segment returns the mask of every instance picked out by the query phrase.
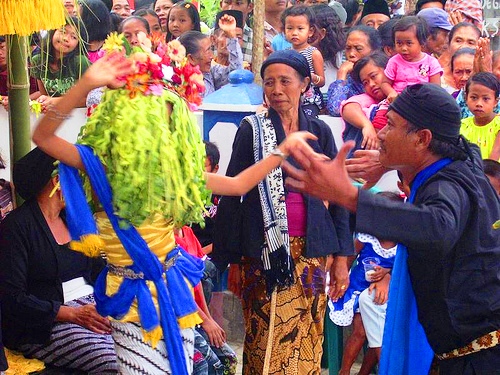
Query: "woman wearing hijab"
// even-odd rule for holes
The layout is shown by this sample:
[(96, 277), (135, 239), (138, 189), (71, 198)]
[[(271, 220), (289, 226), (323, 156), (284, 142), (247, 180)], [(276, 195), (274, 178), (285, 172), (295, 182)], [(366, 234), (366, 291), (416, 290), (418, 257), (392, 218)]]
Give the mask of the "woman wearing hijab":
[(118, 369), (109, 320), (98, 314), (94, 306), (93, 287), (93, 277), (104, 264), (101, 258), (93, 260), (69, 249), (70, 235), (65, 221), (64, 206), (57, 177), (52, 177), (55, 160), (38, 149), (34, 149), (15, 164), (13, 174), (16, 191), (25, 201), (23, 205), (11, 212), (0, 225), (0, 296), (2, 307), (2, 325), (3, 343), (7, 348), (21, 352), (28, 358), (37, 358), (50, 365), (80, 370), (92, 374), (104, 374), (117, 373)]
[[(311, 374), (320, 372), (323, 335), (323, 321), (326, 305), (325, 285), (327, 257), (335, 257), (332, 268), (328, 267), (334, 287), (332, 295), (336, 298), (344, 293), (348, 283), (347, 256), (353, 253), (352, 237), (348, 229), (348, 216), (345, 210), (327, 205), (323, 201), (285, 189), (283, 169), (277, 168), (270, 173), (265, 180), (243, 197), (222, 197), (218, 208), (213, 252), (211, 256), (221, 270), (229, 263), (241, 264), (242, 296), (246, 332), (243, 361), (243, 374)], [(311, 142), (313, 149), (331, 158), (337, 153), (330, 128), (320, 120), (306, 116), (301, 108), (301, 95), (309, 87), (311, 74), (307, 60), (294, 50), (284, 50), (273, 53), (262, 65), (261, 73), (266, 101), (270, 107), (268, 112), (247, 117), (242, 122), (236, 135), (227, 175), (233, 176), (272, 152), (288, 134), (305, 129), (319, 138)]]

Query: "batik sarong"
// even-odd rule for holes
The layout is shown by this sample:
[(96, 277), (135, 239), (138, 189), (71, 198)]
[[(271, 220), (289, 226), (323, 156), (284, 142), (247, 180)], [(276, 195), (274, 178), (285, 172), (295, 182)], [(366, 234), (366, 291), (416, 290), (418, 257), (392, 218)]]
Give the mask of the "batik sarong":
[[(324, 316), (326, 306), (324, 258), (307, 258), (303, 256), (305, 249), (305, 239), (300, 237), (290, 237), (290, 252), (295, 263), (294, 282), (291, 286), (284, 288), (278, 288), (270, 348), (270, 357), (268, 374), (312, 375), (321, 373), (321, 364)], [(262, 375), (264, 371), (264, 365), (270, 330), (271, 298), (266, 291), (266, 284), (260, 259), (244, 258), (241, 263), (242, 273), (242, 299), (246, 333), (244, 345), (243, 370), (243, 375)]]

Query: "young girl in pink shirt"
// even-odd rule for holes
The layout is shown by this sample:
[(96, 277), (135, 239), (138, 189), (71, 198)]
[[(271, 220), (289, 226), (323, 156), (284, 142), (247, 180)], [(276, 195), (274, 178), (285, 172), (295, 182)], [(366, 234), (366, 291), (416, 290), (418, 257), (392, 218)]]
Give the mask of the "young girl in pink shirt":
[(393, 32), (394, 43), (397, 54), (390, 58), (385, 70), (385, 74), (390, 82), (383, 84), (382, 89), (387, 96), (388, 101), (392, 102), (403, 89), (410, 85), (429, 82), (440, 85), (440, 77), (443, 71), (437, 59), (427, 54), (422, 51), (428, 36), (428, 31), (424, 20), (416, 16), (409, 16), (401, 19), (394, 25)]

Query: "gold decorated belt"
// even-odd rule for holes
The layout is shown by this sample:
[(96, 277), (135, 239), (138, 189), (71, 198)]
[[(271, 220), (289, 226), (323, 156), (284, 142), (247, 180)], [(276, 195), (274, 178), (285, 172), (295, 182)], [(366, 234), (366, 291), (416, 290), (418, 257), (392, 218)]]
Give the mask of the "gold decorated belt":
[(470, 343), (465, 346), (451, 351), (446, 353), (436, 355), (437, 359), (443, 360), (455, 358), (464, 356), (497, 346), (500, 342), (500, 329), (490, 332), (474, 340)]

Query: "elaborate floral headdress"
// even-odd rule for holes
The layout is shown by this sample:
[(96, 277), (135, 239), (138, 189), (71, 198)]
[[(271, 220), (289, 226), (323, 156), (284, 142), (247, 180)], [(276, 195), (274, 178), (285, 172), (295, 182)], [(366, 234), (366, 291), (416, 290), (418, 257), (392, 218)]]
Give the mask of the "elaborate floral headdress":
[(102, 47), (108, 53), (125, 50), (129, 58), (135, 63), (136, 69), (134, 73), (124, 77), (126, 81), (126, 89), (130, 91), (130, 98), (134, 97), (138, 94), (160, 96), (165, 87), (176, 92), (187, 101), (191, 110), (195, 110), (201, 103), (202, 99), (201, 95), (205, 89), (202, 74), (198, 66), (192, 66), (187, 60), (185, 47), (177, 40), (173, 40), (166, 45), (157, 40), (154, 41), (155, 47), (153, 53), (153, 41), (147, 37), (145, 33), (140, 32), (138, 36), (140, 47), (131, 47), (122, 35), (114, 33), (109, 36)]
[[(146, 219), (158, 214), (178, 225), (193, 222), (202, 222), (204, 206), (211, 195), (205, 187), (204, 174), (205, 148), (195, 119), (190, 110), (202, 101), (199, 94), (204, 88), (202, 74), (187, 63), (182, 47), (176, 43), (167, 44), (163, 52), (159, 47), (156, 54), (151, 51), (152, 42), (144, 34), (139, 36), (140, 46), (131, 47), (123, 37), (113, 33), (102, 46), (106, 53), (125, 52), (136, 68), (134, 72), (122, 78), (126, 85), (117, 89), (105, 89), (101, 100), (82, 128), (77, 143), (90, 146), (96, 154), (100, 156), (113, 192), (113, 203), (116, 214), (138, 226)], [(87, 180), (85, 184), (88, 201), (92, 197), (90, 187)]]

